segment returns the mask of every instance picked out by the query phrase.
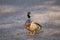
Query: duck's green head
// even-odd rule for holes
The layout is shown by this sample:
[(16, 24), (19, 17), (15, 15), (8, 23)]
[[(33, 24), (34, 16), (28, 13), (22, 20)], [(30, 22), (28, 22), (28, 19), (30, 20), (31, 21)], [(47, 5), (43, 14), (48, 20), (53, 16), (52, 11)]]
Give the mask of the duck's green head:
[(27, 15), (28, 18), (32, 17), (30, 16), (31, 12), (28, 12)]

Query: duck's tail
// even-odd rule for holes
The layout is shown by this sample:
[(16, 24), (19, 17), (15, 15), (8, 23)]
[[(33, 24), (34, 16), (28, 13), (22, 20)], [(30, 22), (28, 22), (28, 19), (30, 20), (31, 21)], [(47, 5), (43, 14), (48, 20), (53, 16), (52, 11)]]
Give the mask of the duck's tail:
[(41, 25), (37, 23), (34, 23), (39, 26), (38, 29), (39, 30), (41, 30), (42, 29), (42, 25)]

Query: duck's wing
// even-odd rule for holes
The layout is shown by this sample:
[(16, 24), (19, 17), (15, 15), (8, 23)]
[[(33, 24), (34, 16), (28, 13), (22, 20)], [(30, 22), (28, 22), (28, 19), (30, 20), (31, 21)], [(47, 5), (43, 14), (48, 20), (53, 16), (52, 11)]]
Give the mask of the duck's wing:
[(35, 23), (36, 25), (40, 27), (40, 29), (42, 29), (42, 25), (38, 24), (40, 23)]

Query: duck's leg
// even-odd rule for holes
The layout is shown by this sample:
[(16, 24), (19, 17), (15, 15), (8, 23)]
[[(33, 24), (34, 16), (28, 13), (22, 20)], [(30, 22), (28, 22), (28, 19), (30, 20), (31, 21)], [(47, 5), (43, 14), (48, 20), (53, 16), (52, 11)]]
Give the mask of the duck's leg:
[(29, 35), (32, 36), (34, 36), (34, 33), (31, 31), (29, 31)]

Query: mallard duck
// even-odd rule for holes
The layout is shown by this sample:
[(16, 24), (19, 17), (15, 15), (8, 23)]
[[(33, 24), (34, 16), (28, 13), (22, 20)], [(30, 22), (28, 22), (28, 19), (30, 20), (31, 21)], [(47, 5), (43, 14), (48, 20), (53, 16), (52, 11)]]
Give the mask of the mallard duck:
[(42, 29), (42, 26), (36, 22), (31, 21), (31, 20), (30, 16), (31, 18), (30, 14), (32, 13), (28, 12), (27, 15), (28, 19), (25, 24), (25, 28), (28, 30), (30, 35), (35, 35), (34, 32), (35, 32)]

